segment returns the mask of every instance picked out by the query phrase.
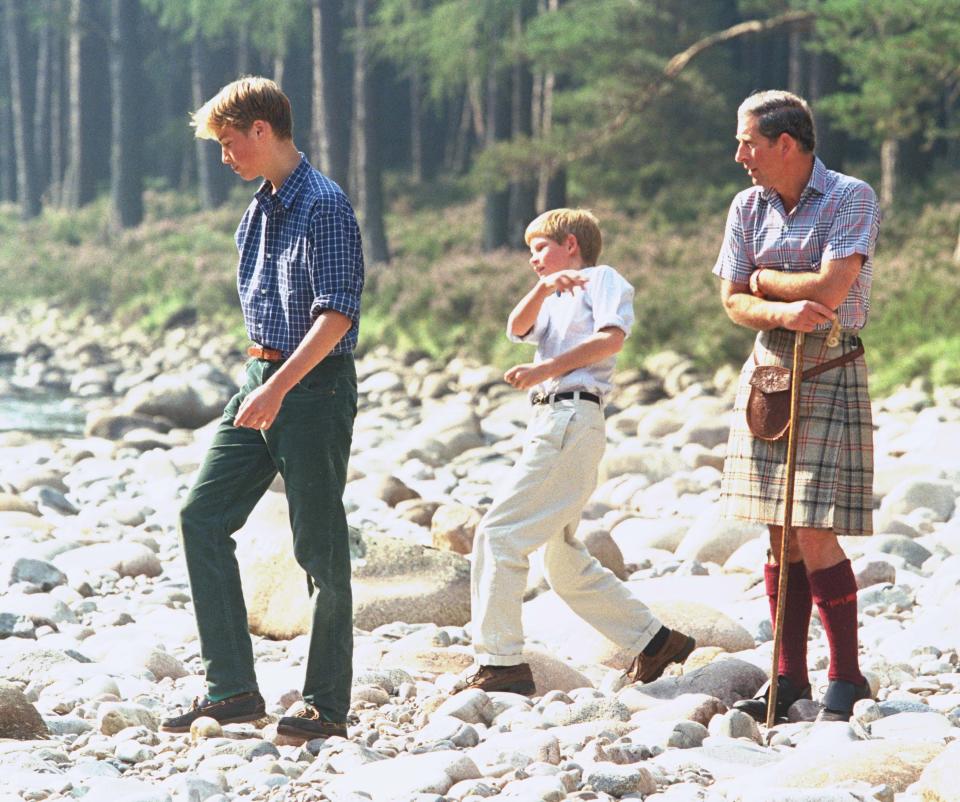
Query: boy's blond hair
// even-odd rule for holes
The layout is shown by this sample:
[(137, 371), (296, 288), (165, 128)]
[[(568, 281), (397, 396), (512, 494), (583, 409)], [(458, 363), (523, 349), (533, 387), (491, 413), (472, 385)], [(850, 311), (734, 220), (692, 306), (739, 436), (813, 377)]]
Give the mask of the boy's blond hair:
[(602, 237), (598, 220), (592, 212), (586, 209), (559, 208), (545, 212), (537, 217), (527, 226), (524, 237), (527, 244), (535, 237), (542, 236), (562, 244), (571, 233), (577, 240), (584, 266), (590, 267), (596, 265), (602, 249)]
[(227, 125), (243, 132), (248, 131), (255, 120), (262, 120), (270, 124), (275, 135), (281, 139), (292, 139), (293, 125), (291, 105), (288, 98), (274, 81), (262, 77), (246, 76), (224, 86), (218, 93), (191, 115), (191, 123), (195, 128), (196, 138), (218, 139), (220, 131)]

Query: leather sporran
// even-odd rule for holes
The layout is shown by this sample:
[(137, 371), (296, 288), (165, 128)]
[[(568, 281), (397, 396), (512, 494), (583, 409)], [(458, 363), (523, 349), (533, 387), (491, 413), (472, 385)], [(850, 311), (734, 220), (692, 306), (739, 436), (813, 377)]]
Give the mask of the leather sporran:
[(749, 382), (751, 387), (746, 409), (746, 420), (751, 433), (758, 438), (769, 441), (775, 441), (785, 437), (790, 425), (790, 408), (791, 370), (782, 366), (767, 365), (755, 367)]

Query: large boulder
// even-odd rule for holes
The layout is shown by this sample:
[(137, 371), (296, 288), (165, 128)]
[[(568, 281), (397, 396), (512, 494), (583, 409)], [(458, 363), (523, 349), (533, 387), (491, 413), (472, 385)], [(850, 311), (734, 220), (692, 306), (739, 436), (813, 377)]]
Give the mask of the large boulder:
[[(753, 648), (755, 644), (751, 635), (731, 618), (717, 609), (699, 602), (678, 600), (676, 595), (681, 594), (686, 598), (705, 598), (722, 600), (721, 595), (736, 585), (723, 580), (731, 579), (742, 585), (742, 580), (735, 577), (669, 577), (662, 580), (631, 581), (625, 585), (639, 597), (648, 603), (652, 611), (664, 624), (692, 635), (700, 647), (715, 646), (730, 652)], [(523, 624), (525, 633), (541, 642), (560, 656), (581, 663), (599, 663), (615, 668), (626, 669), (636, 655), (630, 648), (623, 649), (610, 641), (572, 611), (553, 590), (543, 593), (523, 605)], [(667, 592), (671, 581), (679, 586), (675, 592)]]
[[(396, 621), (415, 623), (433, 622), (439, 625), (463, 625), (470, 619), (469, 564), (465, 557), (383, 536), (369, 536), (361, 543), (351, 541), (354, 625), (367, 630)], [(307, 597), (304, 571), (294, 559), (286, 498), (273, 492), (267, 494), (236, 536), (237, 548), (250, 627), (255, 634), (282, 639), (292, 638), (309, 631), (313, 604)]]
[(711, 508), (694, 522), (675, 551), (677, 558), (685, 560), (696, 560), (700, 562), (712, 562), (722, 565), (743, 544), (766, 534), (767, 530), (766, 526), (735, 520), (721, 518), (717, 509)]
[(194, 429), (202, 426), (220, 415), (235, 389), (233, 382), (223, 374), (204, 364), (182, 373), (163, 373), (150, 381), (130, 389), (118, 407), (118, 412), (162, 417), (180, 427)]
[(911, 789), (914, 794), (918, 794), (923, 802), (960, 802), (960, 786), (957, 782), (957, 767), (960, 762), (960, 741), (953, 741), (949, 746), (929, 763), (924, 769), (916, 785)]
[(159, 558), (148, 546), (133, 542), (118, 542), (116, 543), (100, 543), (69, 550), (55, 557), (53, 561), (54, 565), (69, 577), (73, 577), (88, 573), (96, 574), (106, 570), (115, 571), (122, 576), (134, 577), (139, 575), (154, 577), (161, 575), (162, 568)]
[(472, 405), (468, 403), (443, 401), (424, 405), (421, 422), (400, 439), (397, 445), (398, 453), (405, 454), (409, 458), (417, 458), (433, 466), (445, 464), (465, 451), (485, 445), (479, 419)]

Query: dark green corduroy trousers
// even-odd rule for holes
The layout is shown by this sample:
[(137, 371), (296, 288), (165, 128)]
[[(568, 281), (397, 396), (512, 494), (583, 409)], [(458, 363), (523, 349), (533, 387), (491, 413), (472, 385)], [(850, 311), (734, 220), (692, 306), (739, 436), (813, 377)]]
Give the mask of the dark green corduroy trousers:
[[(248, 362), (246, 382), (229, 402), (196, 481), (180, 513), (181, 535), (193, 598), (209, 694), (219, 698), (257, 689), (252, 648), (233, 537), (279, 472), (284, 477), (295, 555), (316, 589), (303, 695), (327, 720), (344, 722), (349, 708), (352, 673), (352, 604), (347, 522), (342, 501), (357, 405), (356, 371), (350, 354), (327, 357), (287, 394), (272, 426), (266, 431), (234, 427), (232, 422), (245, 396), (264, 383), (279, 365), (256, 359)], [(307, 605), (308, 582), (297, 574), (278, 592), (302, 595)]]

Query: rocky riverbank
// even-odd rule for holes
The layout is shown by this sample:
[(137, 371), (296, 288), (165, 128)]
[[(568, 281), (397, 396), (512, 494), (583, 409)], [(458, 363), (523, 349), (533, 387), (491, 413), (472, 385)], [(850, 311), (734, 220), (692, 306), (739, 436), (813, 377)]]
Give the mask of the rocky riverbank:
[[(851, 724), (813, 724), (817, 703), (795, 704), (790, 722), (767, 732), (729, 706), (759, 688), (770, 665), (771, 634), (760, 576), (766, 543), (760, 527), (720, 522), (716, 510), (734, 371), (703, 377), (681, 355), (661, 353), (639, 371), (623, 371), (608, 409), (608, 450), (579, 534), (602, 563), (633, 585), (664, 621), (694, 634), (699, 645), (685, 667), (647, 686), (623, 685), (622, 670), (631, 658), (577, 620), (544, 583), (534, 563), (523, 613), (538, 696), (458, 691), (471, 662), (467, 557), (476, 524), (520, 445), (528, 404), (490, 368), (459, 359), (441, 365), (422, 356), (370, 352), (359, 361), (361, 400), (346, 502), (354, 531), (355, 681), (350, 738), (285, 745), (272, 724), (299, 698), (309, 602), (277, 578), (295, 576), (281, 486), (275, 484), (237, 539), (267, 718), (255, 725), (213, 726), (183, 737), (158, 733), (158, 719), (204, 691), (188, 586), (176, 534), (177, 511), (244, 361), (235, 342), (206, 326), (177, 327), (151, 340), (138, 331), (114, 332), (91, 321), (68, 334), (54, 313), (40, 309), (0, 319), (0, 351), (15, 363), (12, 380), (18, 387), (64, 387), (89, 407), (85, 436), (51, 441), (8, 432), (0, 438), (0, 802), (11, 800), (324, 800), (653, 800), (657, 802), (796, 800), (955, 800), (960, 721), (960, 514), (955, 513), (960, 487), (960, 388), (931, 394), (913, 386), (875, 404), (877, 537), (845, 543), (858, 575), (863, 659), (879, 701), (861, 703)], [(824, 685), (829, 653), (815, 613), (810, 642), (815, 684)]]

